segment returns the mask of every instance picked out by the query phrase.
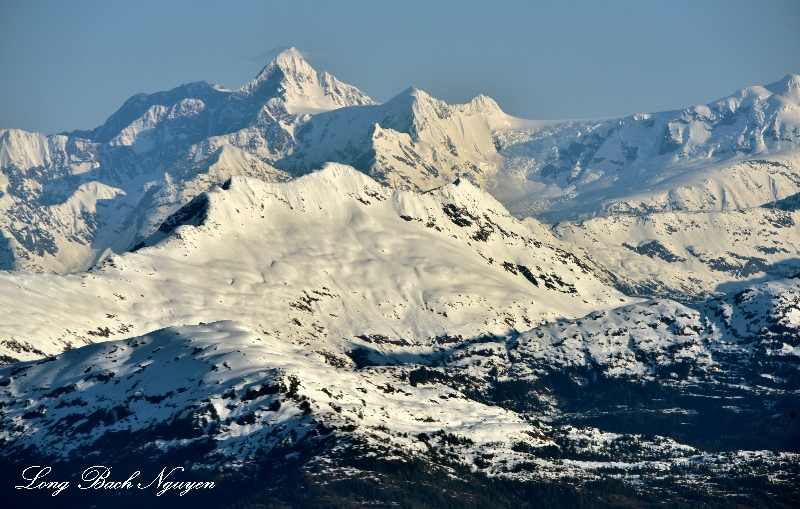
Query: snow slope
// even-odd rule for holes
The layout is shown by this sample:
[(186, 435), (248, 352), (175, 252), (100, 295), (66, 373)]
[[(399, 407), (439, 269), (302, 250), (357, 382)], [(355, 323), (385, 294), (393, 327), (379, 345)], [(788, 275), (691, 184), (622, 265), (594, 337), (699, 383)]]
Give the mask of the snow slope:
[(770, 207), (758, 207), (727, 211), (682, 211), (660, 212), (638, 215), (615, 215), (576, 222), (559, 222), (552, 230), (558, 239), (577, 252), (583, 252), (612, 272), (630, 280), (630, 293), (669, 295), (691, 300), (734, 291), (756, 281), (789, 276), (800, 272), (800, 218), (797, 211)]
[(800, 272), (797, 215), (800, 186), (800, 77), (792, 75), (770, 86), (746, 88), (723, 100), (681, 111), (584, 121), (534, 122), (510, 117), (485, 95), (463, 105), (448, 105), (412, 87), (381, 106), (355, 88), (315, 70), (292, 48), (267, 65), (252, 82), (235, 91), (201, 82), (130, 99), (97, 129), (49, 136), (15, 130), (0, 130), (0, 269), (31, 269), (0, 271), (0, 364), (0, 411), (0, 455), (7, 461), (178, 457), (196, 468), (246, 468), (267, 457), (278, 466), (311, 450), (322, 473), (348, 475), (347, 453), (400, 463), (421, 460), (512, 479), (587, 480), (622, 478), (637, 486), (680, 484), (719, 489), (717, 478), (739, 475), (792, 484), (800, 460), (793, 453), (744, 450), (758, 448), (797, 452), (796, 430), (781, 420), (797, 401), (800, 313), (798, 278), (778, 279)]
[(202, 82), (186, 84), (166, 92), (135, 95), (97, 129), (47, 136), (15, 130), (0, 131), (0, 268), (66, 273), (84, 270), (112, 252), (121, 253), (153, 233), (168, 215), (229, 175), (241, 174), (278, 182), (316, 170), (328, 161), (351, 165), (386, 185), (400, 189), (431, 190), (462, 177), (492, 192), (516, 217), (534, 216), (548, 223), (597, 216), (675, 211), (722, 211), (756, 207), (800, 193), (797, 166), (800, 135), (798, 78), (795, 74), (767, 87), (749, 87), (715, 103), (685, 110), (588, 121), (528, 121), (507, 116), (489, 97), (479, 96), (466, 105), (449, 105), (411, 87), (381, 106), (354, 87), (312, 69), (295, 49), (282, 52), (249, 83), (236, 92)]
[[(336, 471), (340, 455), (357, 454), (392, 461), (441, 461), (509, 479), (582, 482), (608, 478), (609, 472), (623, 473), (627, 483), (658, 481), (667, 472), (684, 482), (710, 487), (733, 466), (778, 480), (790, 479), (799, 457), (791, 452), (744, 451), (709, 453), (648, 428), (623, 434), (584, 424), (597, 416), (676, 415), (685, 420), (755, 411), (770, 430), (780, 429), (764, 412), (791, 399), (799, 379), (800, 288), (796, 279), (770, 281), (692, 308), (666, 299), (644, 301), (627, 298), (602, 284), (579, 259), (536, 238), (486, 192), (463, 180), (423, 194), (385, 188), (353, 168), (331, 163), (325, 169), (282, 184), (239, 176), (198, 196), (170, 217), (133, 252), (111, 258), (93, 271), (66, 276), (13, 272), (0, 275), (0, 340), (5, 360), (26, 359), (0, 369), (0, 453), (8, 462), (46, 458), (71, 465), (89, 456), (102, 463), (143, 456), (154, 462), (168, 455), (195, 469), (245, 469), (268, 457), (279, 463), (307, 448), (319, 448), (316, 460)], [(574, 411), (571, 402), (590, 397), (593, 411)], [(604, 383), (619, 383), (623, 400), (605, 394)], [(646, 389), (645, 405), (623, 399)]]
[(605, 285), (573, 255), (538, 241), (525, 226), (512, 217), (490, 195), (464, 180), (424, 194), (388, 189), (351, 168), (331, 163), (323, 170), (284, 184), (268, 184), (259, 179), (235, 176), (225, 185), (202, 194), (170, 217), (135, 252), (111, 257), (96, 270), (67, 276), (12, 272), (0, 273), (0, 345), (6, 358), (31, 359), (92, 342), (129, 337), (167, 326), (234, 319), (257, 331), (299, 344), (314, 344), (314, 348), (365, 349), (378, 358), (398, 350), (409, 358), (434, 352), (445, 336), (469, 338), (520, 331), (554, 318), (576, 316), (631, 300)]
[(504, 158), (506, 171), (531, 182), (533, 194), (547, 188), (552, 194), (538, 197), (527, 194), (524, 185), (516, 190), (517, 196), (504, 201), (514, 213), (531, 214), (550, 223), (580, 217), (642, 211), (687, 210), (720, 210), (757, 206), (798, 193), (797, 152), (800, 141), (800, 76), (790, 74), (780, 81), (764, 87), (748, 87), (716, 102), (679, 111), (634, 115), (617, 119), (553, 123), (537, 129), (517, 130), (495, 135), (498, 149)]
[(488, 341), (484, 340), (455, 345), (443, 360), (448, 369), (481, 379), (493, 370), (495, 375), (510, 380), (539, 380), (551, 374), (574, 376), (582, 386), (589, 382), (585, 378), (610, 377), (679, 385), (702, 392), (703, 388), (733, 387), (755, 392), (768, 387), (794, 392), (800, 377), (798, 362), (800, 358), (800, 282), (796, 279), (783, 279), (751, 286), (741, 291), (691, 307), (666, 299), (653, 299), (609, 310), (597, 311), (579, 318), (558, 320), (537, 326), (521, 334)]
[(345, 108), (317, 115), (295, 133), (299, 148), (293, 154), (276, 162), (275, 166), (294, 174), (303, 174), (330, 160), (351, 165), (388, 186), (403, 189), (429, 190), (463, 177), (483, 187), (494, 181), (502, 162), (493, 145), (492, 133), (495, 129), (507, 127), (518, 121), (502, 112), (493, 99), (480, 95), (468, 104), (451, 106), (430, 96), (421, 90), (410, 88), (384, 104), (375, 106)]
[(270, 165), (273, 160), (292, 151), (294, 127), (308, 120), (309, 113), (373, 102), (356, 88), (342, 83), (326, 73), (316, 73), (293, 48), (282, 53), (251, 82), (235, 92), (201, 82), (184, 85), (167, 92), (133, 96), (101, 126), (93, 130), (48, 136), (11, 129), (0, 131), (0, 265), (0, 269), (25, 269), (44, 272), (67, 273), (84, 270), (111, 252), (122, 253), (153, 232), (169, 214), (211, 186), (225, 181), (231, 175), (255, 176), (267, 181), (283, 181), (290, 177)]
[[(491, 475), (527, 481), (566, 478), (573, 482), (607, 478), (609, 471), (623, 474), (626, 482), (657, 481), (667, 472), (686, 483), (714, 486), (714, 476), (728, 476), (733, 465), (757, 475), (769, 474), (775, 482), (789, 482), (799, 456), (793, 453), (740, 451), (710, 454), (662, 436), (605, 432), (595, 428), (553, 423), (582, 417), (561, 412), (557, 387), (542, 385), (552, 373), (566, 373), (590, 395), (591, 378), (622, 378), (637, 386), (655, 382), (687, 391), (694, 401), (699, 397), (742, 403), (741, 391), (763, 399), (766, 407), (796, 386), (797, 330), (797, 283), (785, 280), (750, 290), (708, 308), (712, 316), (666, 300), (649, 301), (543, 325), (521, 335), (444, 341), (448, 349), (426, 357), (403, 357), (398, 348), (378, 366), (355, 368), (346, 359), (347, 352), (332, 340), (327, 351), (313, 351), (308, 343), (294, 344), (233, 321), (170, 327), (125, 340), (112, 340), (71, 350), (43, 360), (17, 363), (0, 369), (0, 454), (7, 460), (83, 461), (89, 455), (102, 464), (143, 454), (155, 461), (164, 456), (184, 458), (191, 469), (242, 469), (278, 449), (277, 463), (321, 441), (320, 459), (334, 468), (337, 454), (345, 450), (391, 461), (428, 460), (454, 462)], [(739, 327), (742, 312), (748, 320), (755, 314), (794, 331), (780, 349), (764, 352), (766, 329), (749, 329), (756, 334), (734, 338), (720, 334), (720, 327)], [(697, 410), (658, 407), (672, 402), (654, 398), (655, 412), (690, 415)], [(544, 409), (521, 411), (531, 400), (543, 402)], [(506, 387), (523, 389), (510, 400)]]
[[(505, 409), (475, 403), (444, 387), (405, 385), (402, 390), (391, 389), (396, 378), (384, 370), (362, 371), (332, 367), (326, 357), (255, 332), (236, 322), (217, 322), (212, 324), (168, 328), (125, 341), (112, 341), (67, 352), (49, 362), (31, 363), (3, 370), (2, 400), (7, 411), (3, 418), (0, 439), (4, 443), (3, 456), (18, 454), (26, 447), (36, 448), (37, 453), (60, 459), (80, 457), (97, 448), (96, 444), (113, 436), (113, 440), (145, 440), (162, 451), (193, 446), (206, 449), (203, 466), (239, 464), (282, 443), (299, 441), (321, 433), (310, 415), (330, 428), (358, 425), (370, 428), (389, 425), (393, 433), (435, 432), (441, 429), (468, 435), (481, 443), (515, 439), (535, 442), (528, 434), (536, 429)], [(413, 439), (404, 441), (407, 447), (425, 448)], [(36, 394), (36, 402), (26, 403), (21, 398)]]

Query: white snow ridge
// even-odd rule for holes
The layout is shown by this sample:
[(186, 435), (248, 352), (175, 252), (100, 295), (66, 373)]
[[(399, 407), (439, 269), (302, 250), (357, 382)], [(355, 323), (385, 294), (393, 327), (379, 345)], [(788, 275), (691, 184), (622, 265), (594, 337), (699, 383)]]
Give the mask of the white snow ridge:
[[(94, 130), (47, 136), (10, 129), (0, 135), (0, 474), (31, 486), (2, 492), (11, 507), (138, 507), (143, 503), (224, 507), (541, 507), (622, 506), (792, 507), (800, 493), (800, 220), (799, 214), (800, 77), (793, 75), (769, 86), (745, 88), (724, 100), (684, 110), (589, 121), (535, 121), (512, 118), (487, 96), (452, 106), (412, 87), (383, 104), (309, 65), (295, 48), (283, 52), (240, 90), (199, 82), (132, 98)], [(104, 489), (85, 489), (85, 468), (110, 468)], [(161, 496), (121, 482), (135, 471), (159, 484)], [(20, 474), (31, 465), (50, 468), (40, 487)]]

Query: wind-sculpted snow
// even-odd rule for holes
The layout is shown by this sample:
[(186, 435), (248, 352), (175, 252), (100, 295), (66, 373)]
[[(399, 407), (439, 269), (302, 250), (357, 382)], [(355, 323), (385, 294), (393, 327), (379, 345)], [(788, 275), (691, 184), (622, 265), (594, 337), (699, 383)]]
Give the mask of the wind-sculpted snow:
[(365, 363), (403, 352), (404, 359), (430, 354), (438, 347), (435, 337), (450, 334), (470, 338), (525, 330), (546, 321), (612, 307), (631, 300), (600, 282), (577, 257), (541, 242), (485, 192), (463, 180), (425, 194), (387, 189), (352, 168), (330, 164), (326, 169), (285, 184), (268, 184), (256, 179), (233, 177), (228, 184), (205, 193), (166, 219), (155, 233), (138, 246), (136, 252), (113, 257), (94, 271), (62, 277), (19, 272), (0, 273), (0, 353), (14, 359), (29, 359), (58, 353), (70, 346), (134, 336), (165, 326), (234, 319), (290, 342), (311, 343), (324, 350), (332, 342), (363, 353)]

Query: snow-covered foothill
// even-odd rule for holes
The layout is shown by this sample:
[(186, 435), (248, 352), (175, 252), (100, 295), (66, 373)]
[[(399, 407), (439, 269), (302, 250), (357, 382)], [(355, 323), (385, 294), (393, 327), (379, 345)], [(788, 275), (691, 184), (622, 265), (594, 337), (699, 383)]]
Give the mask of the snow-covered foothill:
[(205, 449), (203, 468), (240, 464), (278, 445), (297, 442), (320, 433), (320, 421), (327, 429), (360, 428), (363, 435), (380, 427), (405, 448), (426, 448), (415, 439), (418, 433), (444, 431), (466, 436), (478, 444), (505, 441), (536, 429), (509, 411), (471, 401), (447, 388), (403, 384), (392, 371), (339, 369), (330, 364), (330, 358), (251, 330), (237, 322), (218, 322), (211, 324), (167, 328), (127, 340), (117, 340), (73, 350), (39, 362), (20, 363), (0, 370), (0, 397), (4, 410), (0, 439), (4, 444), (2, 456), (8, 458), (30, 447), (41, 455), (62, 460), (84, 456), (106, 440), (123, 440), (144, 449), (155, 446), (160, 452), (191, 447)]
[(765, 279), (786, 277), (800, 272), (800, 212), (772, 207), (758, 207), (726, 211), (682, 211), (658, 212), (641, 215), (615, 215), (580, 221), (562, 222), (552, 227), (552, 232), (563, 245), (585, 255), (615, 274), (630, 281), (630, 293), (670, 296), (690, 300), (728, 293)]

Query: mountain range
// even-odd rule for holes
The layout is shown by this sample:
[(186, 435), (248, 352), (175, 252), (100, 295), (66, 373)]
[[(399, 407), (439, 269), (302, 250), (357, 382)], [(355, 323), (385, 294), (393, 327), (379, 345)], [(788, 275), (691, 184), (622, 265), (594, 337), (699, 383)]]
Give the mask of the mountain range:
[[(297, 50), (285, 51), (238, 91), (201, 82), (130, 99), (99, 128), (49, 136), (17, 130), (0, 131), (0, 360), (0, 455), (4, 477), (17, 479), (25, 464), (51, 465), (76, 478), (89, 461), (121, 471), (172, 463), (221, 486), (204, 501), (222, 507), (314, 507), (379, 505), (494, 507), (727, 506), (791, 507), (800, 494), (800, 429), (792, 412), (800, 408), (800, 171), (800, 77), (793, 74), (769, 86), (745, 88), (720, 101), (683, 110), (600, 120), (546, 121), (513, 118), (485, 95), (463, 105), (448, 105), (413, 87), (380, 105), (358, 90), (310, 67)], [(13, 492), (12, 503), (140, 506), (139, 494), (106, 495), (70, 489), (56, 495)]]
[[(715, 103), (685, 110), (594, 121), (529, 121), (507, 116), (491, 98), (480, 96), (465, 105), (450, 106), (412, 87), (380, 106), (356, 88), (313, 70), (294, 49), (283, 52), (243, 88), (233, 91), (201, 82), (184, 85), (167, 92), (132, 97), (106, 123), (92, 130), (48, 136), (15, 130), (0, 131), (1, 205), (5, 212), (0, 227), (0, 268), (62, 273), (84, 270), (112, 252), (123, 253), (154, 232), (165, 218), (197, 195), (235, 174), (282, 182), (317, 169), (327, 161), (350, 165), (387, 186), (424, 192), (464, 177), (490, 192), (516, 217), (532, 217), (549, 224), (598, 218), (666, 213), (742, 211), (777, 203), (798, 195), (797, 151), (800, 146), (800, 77), (793, 74), (767, 87), (749, 87)], [(779, 249), (764, 260), (772, 266), (791, 257)], [(658, 282), (675, 291), (669, 281)]]

